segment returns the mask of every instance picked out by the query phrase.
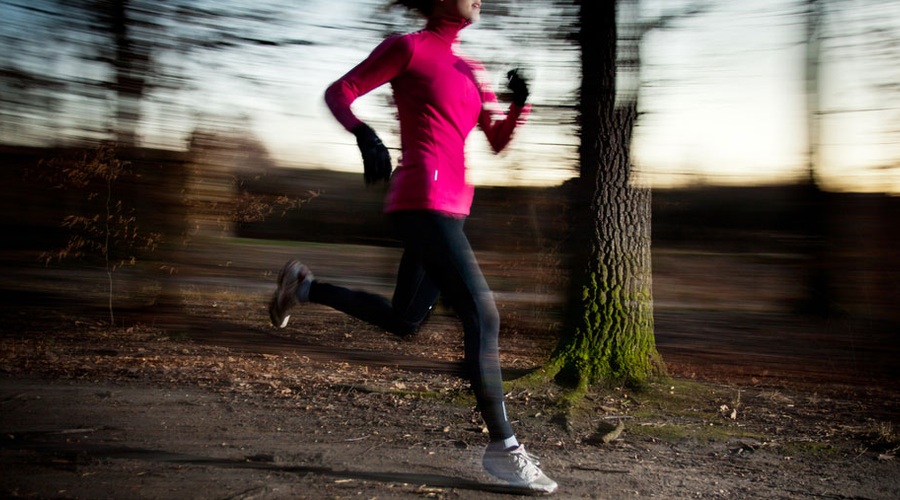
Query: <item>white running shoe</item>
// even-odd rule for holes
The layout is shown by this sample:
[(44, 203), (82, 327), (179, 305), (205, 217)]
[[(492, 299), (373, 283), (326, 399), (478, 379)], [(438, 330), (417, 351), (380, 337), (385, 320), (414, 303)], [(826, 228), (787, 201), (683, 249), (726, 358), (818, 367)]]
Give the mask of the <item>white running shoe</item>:
[(284, 265), (278, 277), (276, 290), (271, 300), (269, 307), (270, 318), (273, 325), (278, 328), (283, 328), (287, 326), (290, 316), (287, 312), (290, 308), (301, 302), (309, 302), (309, 292), (314, 276), (308, 267), (296, 260), (291, 260)]
[(558, 484), (544, 474), (538, 466), (540, 462), (534, 457), (529, 455), (522, 444), (511, 450), (498, 451), (488, 450), (484, 453), (483, 462), (484, 469), (494, 476), (514, 486), (521, 487), (540, 494), (550, 494), (556, 491)]

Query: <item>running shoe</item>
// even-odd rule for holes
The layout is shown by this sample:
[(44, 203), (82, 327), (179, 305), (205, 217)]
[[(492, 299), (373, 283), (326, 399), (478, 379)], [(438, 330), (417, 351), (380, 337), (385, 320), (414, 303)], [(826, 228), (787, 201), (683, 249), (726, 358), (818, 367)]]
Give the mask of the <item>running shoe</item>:
[(271, 300), (269, 307), (269, 314), (274, 327), (283, 328), (287, 326), (290, 317), (287, 310), (300, 303), (309, 301), (309, 292), (314, 276), (308, 267), (296, 260), (291, 260), (285, 264), (279, 274), (277, 282), (277, 288)]
[(510, 450), (493, 451), (489, 449), (485, 453), (483, 459), (483, 465), (486, 471), (492, 475), (516, 487), (521, 487), (538, 494), (550, 494), (556, 491), (558, 486), (556, 482), (546, 476), (538, 466), (539, 462), (536, 457), (530, 456), (522, 444)]

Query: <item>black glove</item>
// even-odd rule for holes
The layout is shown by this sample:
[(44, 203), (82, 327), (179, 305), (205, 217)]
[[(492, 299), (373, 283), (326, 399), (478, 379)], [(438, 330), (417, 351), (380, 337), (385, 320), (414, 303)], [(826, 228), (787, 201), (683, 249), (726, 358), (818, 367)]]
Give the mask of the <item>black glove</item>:
[(513, 93), (512, 102), (519, 106), (524, 106), (529, 94), (527, 83), (522, 71), (518, 68), (516, 68), (507, 72), (507, 88)]
[(370, 185), (382, 181), (389, 181), (392, 170), (390, 155), (387, 149), (372, 128), (364, 124), (360, 124), (351, 131), (356, 137), (358, 146), (362, 155), (364, 166), (364, 174), (365, 184)]

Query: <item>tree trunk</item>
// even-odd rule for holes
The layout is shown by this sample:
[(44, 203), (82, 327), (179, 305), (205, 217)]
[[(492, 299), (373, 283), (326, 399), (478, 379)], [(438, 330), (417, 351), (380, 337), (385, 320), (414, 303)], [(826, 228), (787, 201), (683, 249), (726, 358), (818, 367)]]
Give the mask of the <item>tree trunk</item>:
[(652, 301), (650, 238), (651, 209), (649, 189), (634, 186), (630, 178), (630, 151), (631, 135), (636, 117), (636, 102), (616, 108), (616, 2), (612, 0), (582, 1), (581, 8), (581, 33), (582, 61), (580, 177), (573, 192), (571, 205), (575, 245), (571, 270), (572, 282), (565, 334), (544, 373), (574, 387), (578, 395), (597, 382), (622, 382), (639, 384), (664, 370), (655, 346)]
[(108, 11), (102, 13), (109, 24), (110, 33), (114, 40), (114, 55), (112, 63), (115, 71), (116, 114), (114, 132), (117, 142), (126, 147), (138, 147), (137, 127), (140, 121), (140, 108), (150, 71), (150, 60), (149, 53), (144, 44), (131, 35), (130, 30), (135, 22), (128, 17), (130, 0), (110, 0), (104, 4), (100, 4), (101, 8), (106, 7)]
[(823, 316), (827, 316), (835, 311), (834, 300), (828, 266), (828, 209), (827, 196), (819, 183), (819, 171), (821, 159), (821, 74), (820, 67), (822, 55), (823, 7), (821, 0), (807, 0), (806, 21), (806, 55), (804, 68), (806, 88), (806, 110), (808, 147), (807, 152), (807, 173), (804, 186), (801, 191), (803, 207), (807, 223), (808, 245), (808, 268), (806, 282), (806, 295), (800, 305), (800, 312)]

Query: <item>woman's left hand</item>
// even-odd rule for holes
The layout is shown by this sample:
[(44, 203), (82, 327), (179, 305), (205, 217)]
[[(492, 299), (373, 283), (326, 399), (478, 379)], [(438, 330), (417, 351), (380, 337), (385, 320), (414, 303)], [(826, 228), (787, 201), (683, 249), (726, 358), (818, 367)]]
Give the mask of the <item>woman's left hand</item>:
[(507, 87), (513, 94), (512, 101), (519, 106), (524, 106), (529, 94), (527, 81), (522, 72), (519, 68), (515, 68), (507, 73)]

